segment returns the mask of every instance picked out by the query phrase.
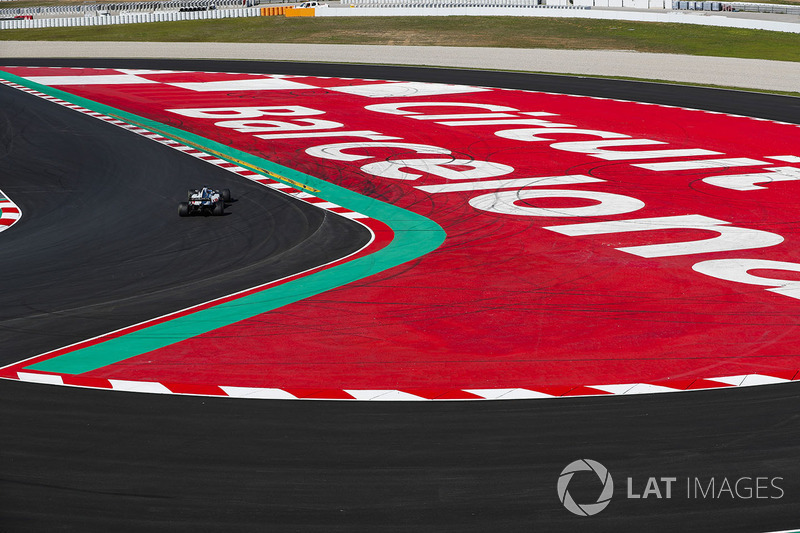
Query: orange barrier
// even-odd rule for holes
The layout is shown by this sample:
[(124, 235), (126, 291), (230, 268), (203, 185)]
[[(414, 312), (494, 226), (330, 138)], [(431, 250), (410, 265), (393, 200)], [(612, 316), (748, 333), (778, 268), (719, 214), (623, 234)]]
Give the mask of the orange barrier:
[(289, 7), (285, 6), (280, 7), (264, 7), (260, 9), (260, 16), (275, 16), (284, 15)]
[(288, 8), (285, 12), (285, 16), (290, 17), (311, 17), (315, 16), (315, 8)]

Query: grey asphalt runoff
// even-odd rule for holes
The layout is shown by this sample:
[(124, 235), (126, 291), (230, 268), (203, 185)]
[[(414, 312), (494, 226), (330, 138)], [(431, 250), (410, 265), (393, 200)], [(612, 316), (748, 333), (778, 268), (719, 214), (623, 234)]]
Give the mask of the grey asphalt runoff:
[(321, 62), (399, 65), (419, 65), (597, 76), (624, 77), (760, 90), (800, 92), (800, 62), (645, 53), (631, 51), (577, 50), (419, 46), (397, 46), (243, 43), (158, 43), (136, 42), (80, 42), (0, 41), (0, 57), (13, 58), (51, 57), (56, 58), (178, 58), (262, 60), (296, 62)]
[[(0, 383), (0, 423), (4, 430), (0, 454), (0, 521), (3, 531), (223, 531), (399, 532), (440, 531), (476, 532), (585, 531), (753, 532), (797, 529), (800, 492), (800, 429), (796, 415), (800, 392), (795, 384), (669, 394), (522, 401), (436, 402), (271, 401), (112, 392), (4, 381)], [(772, 95), (610, 80), (456, 70), (250, 62), (64, 60), (68, 63), (143, 68), (262, 71), (470, 84), (479, 79), (488, 85), (643, 100), (770, 118), (779, 114), (787, 122), (800, 123), (799, 99)], [(76, 150), (82, 137), (90, 145), (106, 132), (74, 130), (89, 119), (51, 105), (4, 120), (8, 149), (30, 136), (43, 136), (41, 148)], [(595, 459), (607, 467), (615, 483), (610, 506), (591, 518), (573, 515), (560, 503), (557, 486), (561, 471), (574, 460)], [(570, 495), (580, 504), (594, 501), (602, 488), (598, 479), (580, 471), (569, 485)], [(154, 217), (175, 206), (145, 192), (142, 209)], [(134, 143), (134, 135), (120, 132), (121, 137), (100, 145), (108, 151)], [(650, 479), (656, 479), (662, 497), (630, 498), (627, 493), (641, 496)], [(151, 254), (151, 238), (133, 242), (143, 258)], [(19, 200), (44, 197), (46, 191), (19, 190)], [(186, 161), (170, 154), (161, 163), (176, 170)], [(85, 165), (81, 174), (108, 173), (106, 165)], [(2, 90), (3, 110), (21, 105)], [(666, 497), (662, 478), (675, 478), (671, 499)], [(0, 159), (5, 169), (27, 151), (11, 151), (17, 155)], [(720, 487), (739, 485), (741, 497), (720, 491)], [(73, 202), (91, 201), (91, 193), (71, 196)], [(22, 160), (36, 173), (35, 159)], [(113, 153), (100, 159), (113, 165)], [(56, 178), (51, 194), (61, 193)], [(78, 139), (63, 140), (62, 130)]]

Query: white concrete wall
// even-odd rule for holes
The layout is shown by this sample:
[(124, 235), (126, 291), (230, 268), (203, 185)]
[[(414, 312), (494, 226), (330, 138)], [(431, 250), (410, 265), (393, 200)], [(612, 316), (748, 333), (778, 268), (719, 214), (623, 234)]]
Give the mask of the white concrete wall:
[(233, 17), (235, 18), (260, 16), (260, 6), (250, 8), (242, 8), (189, 12), (151, 13), (126, 14), (115, 16), (42, 18), (22, 20), (10, 20), (0, 21), (0, 29), (16, 29), (54, 27), (91, 26), (103, 25), (184, 20), (213, 19)]
[(644, 9), (649, 9), (649, 0), (622, 0), (622, 5), (627, 8)]

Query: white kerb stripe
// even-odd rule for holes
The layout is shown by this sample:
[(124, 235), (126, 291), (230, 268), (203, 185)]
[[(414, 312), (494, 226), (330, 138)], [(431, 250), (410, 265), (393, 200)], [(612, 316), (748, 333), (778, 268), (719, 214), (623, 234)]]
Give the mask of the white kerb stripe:
[(172, 394), (170, 390), (162, 384), (157, 382), (130, 381), (124, 380), (116, 380), (110, 379), (108, 380), (111, 385), (113, 390), (133, 392)]
[(638, 383), (640, 384), (623, 384), (601, 385), (593, 385), (590, 387), (617, 395), (623, 395), (646, 394), (670, 392), (675, 392), (681, 389), (679, 389), (655, 385)]
[(408, 393), (395, 390), (346, 390), (344, 391), (358, 400), (377, 401), (406, 401), (425, 400), (425, 398)]
[(273, 388), (257, 388), (245, 387), (221, 386), (220, 388), (230, 397), (242, 398), (265, 399), (295, 399), (297, 397), (281, 389)]
[(769, 376), (757, 374), (748, 374), (750, 375), (729, 376), (727, 377), (713, 378), (713, 381), (725, 383), (736, 386), (747, 386), (771, 384), (784, 383), (790, 381), (790, 380)]
[(339, 205), (331, 202), (319, 202), (317, 203), (313, 203), (312, 205), (319, 208), (326, 209), (330, 209), (340, 207)]
[(57, 375), (41, 374), (36, 373), (18, 372), (18, 376), (21, 381), (46, 384), (64, 385), (62, 377)]
[(548, 394), (527, 389), (514, 388), (512, 389), (464, 389), (464, 391), (488, 399), (505, 400), (547, 398), (552, 398), (553, 396)]

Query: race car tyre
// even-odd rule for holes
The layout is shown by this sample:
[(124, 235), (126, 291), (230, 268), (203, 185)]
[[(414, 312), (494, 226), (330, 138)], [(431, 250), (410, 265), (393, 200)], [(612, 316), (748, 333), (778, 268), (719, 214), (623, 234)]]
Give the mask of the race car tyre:
[(220, 192), (222, 199), (226, 202), (230, 202), (231, 200), (231, 194), (229, 189), (221, 189)]
[(219, 202), (215, 204), (213, 211), (213, 215), (216, 216), (222, 216), (224, 213), (224, 204), (221, 202)]
[(178, 209), (179, 216), (184, 217), (188, 216), (189, 214), (189, 204), (186, 202), (181, 202), (179, 205), (179, 211)]

